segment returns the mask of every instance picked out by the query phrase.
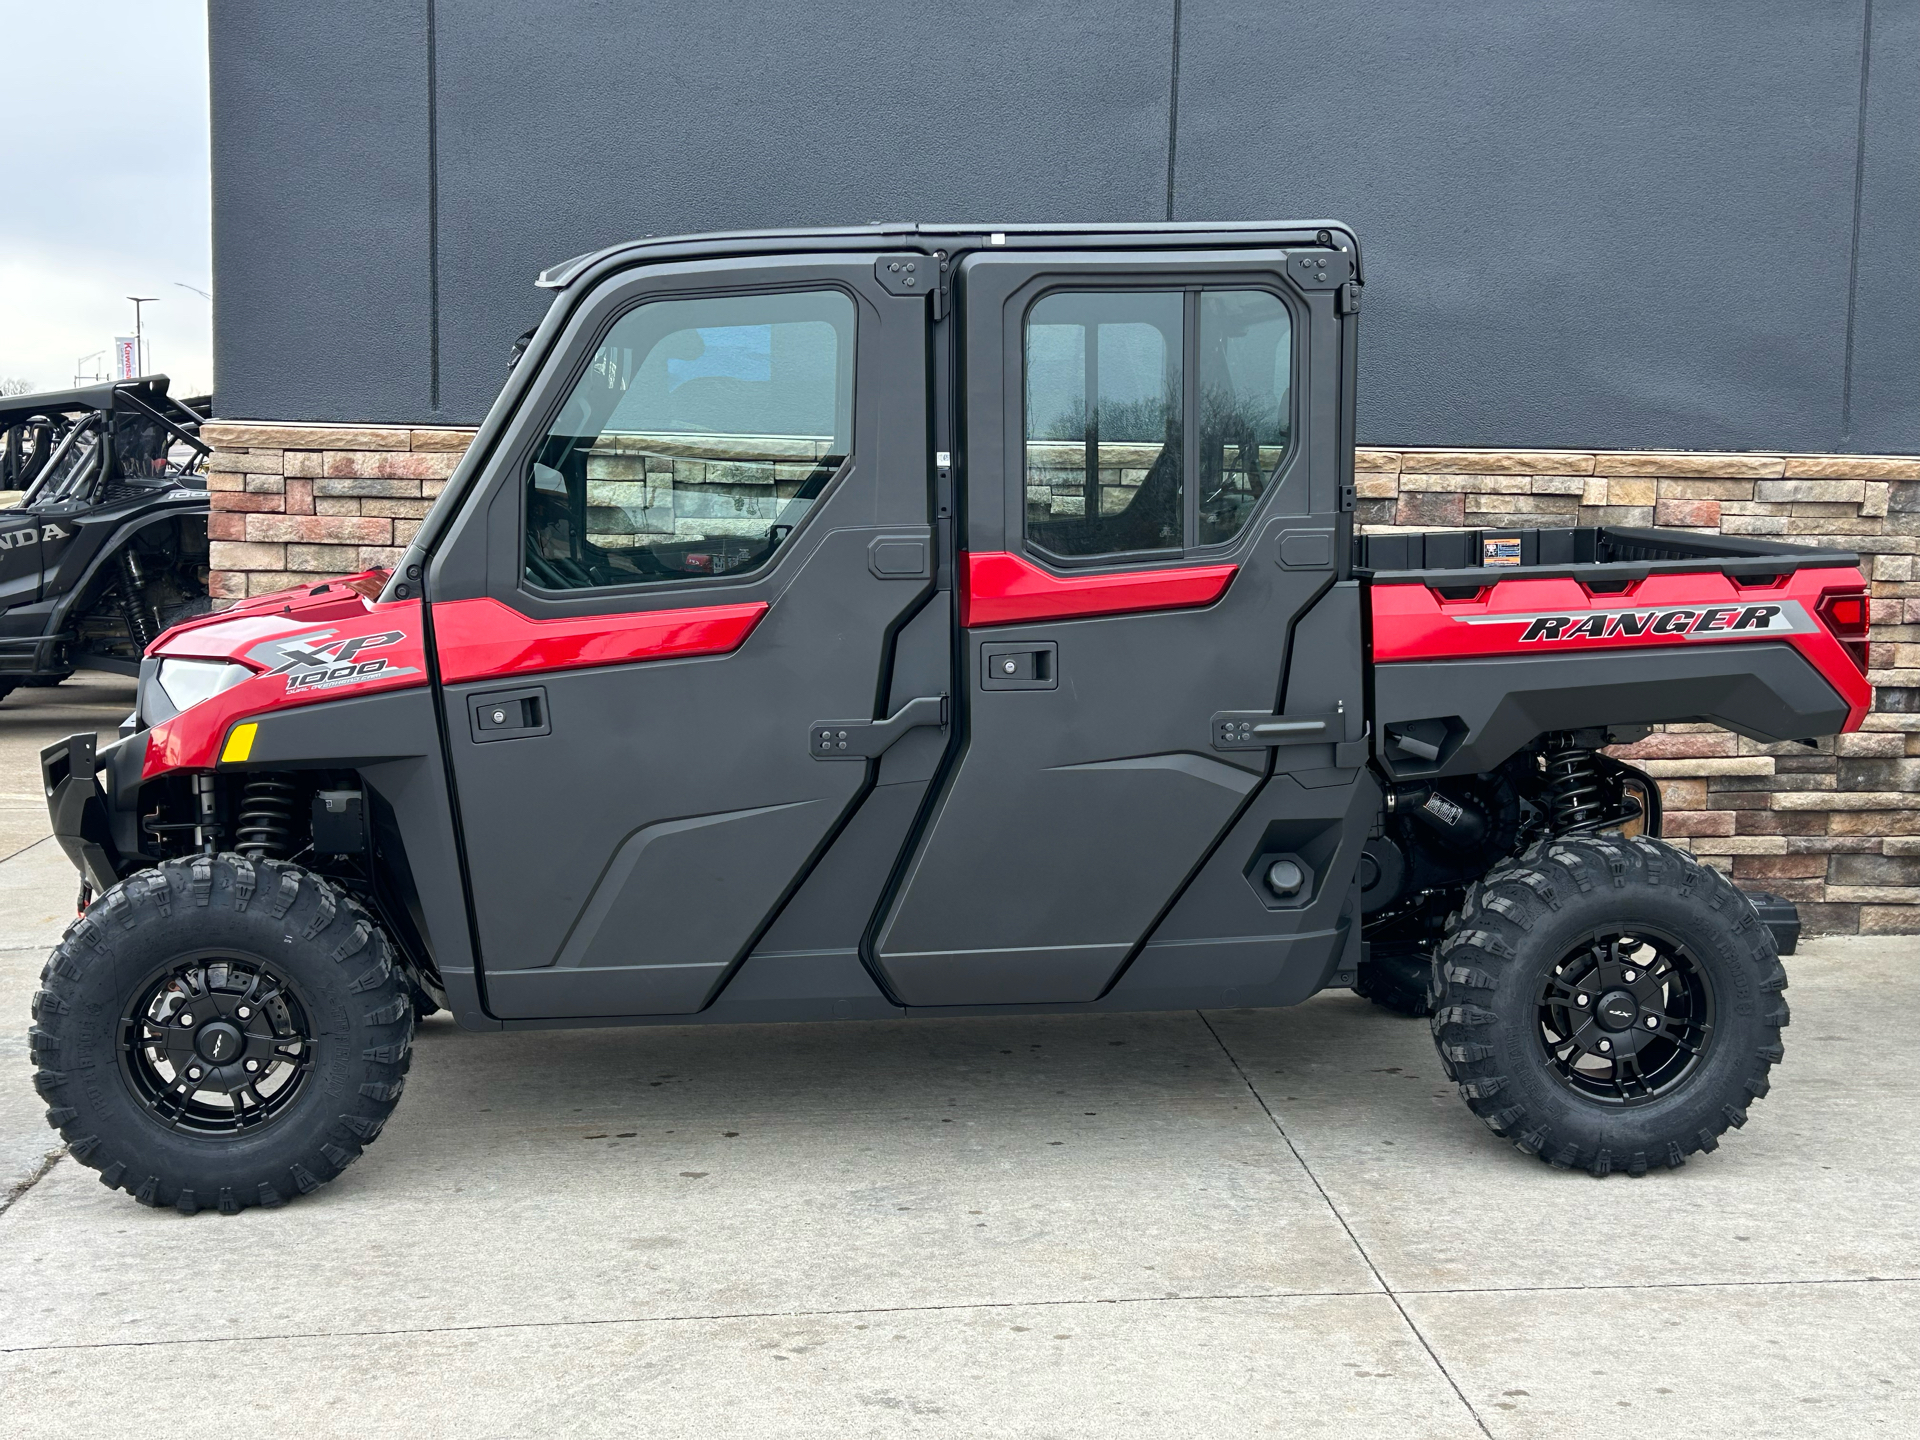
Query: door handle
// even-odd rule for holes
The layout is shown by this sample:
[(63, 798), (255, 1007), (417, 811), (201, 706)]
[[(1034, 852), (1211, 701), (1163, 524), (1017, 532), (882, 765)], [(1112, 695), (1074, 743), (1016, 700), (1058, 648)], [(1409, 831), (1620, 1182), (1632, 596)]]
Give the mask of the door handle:
[(912, 729), (928, 726), (944, 727), (947, 723), (947, 695), (919, 697), (909, 701), (894, 715), (884, 720), (841, 720), (815, 721), (810, 728), (809, 749), (816, 760), (844, 760), (877, 758)]
[(1217, 712), (1212, 718), (1212, 745), (1218, 750), (1249, 750), (1301, 745), (1325, 744), (1334, 746), (1334, 766), (1346, 769), (1364, 762), (1367, 730), (1363, 725), (1360, 738), (1348, 742), (1346, 738), (1348, 719), (1343, 702), (1334, 712), (1316, 716), (1292, 716), (1253, 712)]
[(982, 665), (981, 686), (982, 690), (1049, 690), (1058, 688), (1058, 644), (1051, 641), (989, 644), (982, 646)]
[(471, 736), (475, 743), (481, 743), (550, 734), (550, 721), (546, 692), (542, 685), (468, 696), (467, 702)]

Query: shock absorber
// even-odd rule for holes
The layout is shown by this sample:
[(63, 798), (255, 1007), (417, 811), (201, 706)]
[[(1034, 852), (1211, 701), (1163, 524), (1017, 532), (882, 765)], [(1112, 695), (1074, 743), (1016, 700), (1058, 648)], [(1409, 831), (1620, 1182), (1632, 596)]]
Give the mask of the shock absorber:
[(145, 600), (145, 583), (132, 544), (121, 550), (119, 561), (121, 610), (131, 638), (138, 654), (143, 656), (157, 636), (157, 623)]
[(1609, 816), (1607, 789), (1593, 750), (1550, 740), (1545, 758), (1545, 793), (1551, 830), (1557, 834), (1592, 829), (1606, 822)]
[(298, 790), (288, 776), (264, 772), (249, 780), (244, 789), (236, 825), (236, 849), (252, 858), (286, 859), (293, 853), (295, 836), (294, 821)]

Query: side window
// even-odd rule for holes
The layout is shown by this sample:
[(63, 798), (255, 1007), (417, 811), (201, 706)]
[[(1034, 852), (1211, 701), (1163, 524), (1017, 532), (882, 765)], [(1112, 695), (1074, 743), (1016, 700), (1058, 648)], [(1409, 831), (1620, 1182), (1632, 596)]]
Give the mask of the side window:
[[(1260, 289), (1194, 289), (1167, 292), (1095, 291), (1050, 294), (1032, 305), (1025, 328), (1025, 534), (1031, 549), (1068, 560), (1174, 550), (1226, 543), (1243, 529), (1290, 446), (1292, 338), (1289, 312), (1277, 295)], [(1196, 336), (1193, 364), (1187, 360), (1185, 336)], [(1196, 441), (1191, 457), (1184, 441), (1191, 432)]]
[(1231, 540), (1244, 527), (1286, 451), (1290, 436), (1291, 325), (1287, 310), (1277, 296), (1260, 290), (1203, 291), (1199, 297), (1199, 471), (1196, 544), (1204, 546)]
[(1048, 295), (1031, 307), (1026, 329), (1026, 531), (1030, 545), (1056, 556), (1069, 558), (1181, 548), (1183, 540), (1184, 488), (1182, 443), (1184, 298), (1182, 292), (1097, 291)]
[(802, 519), (851, 452), (855, 308), (844, 292), (822, 291), (644, 302), (616, 321), (530, 463), (525, 490), (526, 575), (531, 584), (550, 589), (577, 589), (674, 581), (746, 571), (766, 563)]

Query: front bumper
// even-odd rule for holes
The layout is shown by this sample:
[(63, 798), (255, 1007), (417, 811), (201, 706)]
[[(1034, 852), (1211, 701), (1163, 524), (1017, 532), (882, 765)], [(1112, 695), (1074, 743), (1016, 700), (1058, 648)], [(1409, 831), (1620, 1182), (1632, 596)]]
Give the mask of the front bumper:
[(98, 752), (94, 733), (74, 734), (41, 750), (42, 781), (54, 837), (94, 892), (102, 894), (137, 864), (138, 836), (136, 805), (147, 735), (144, 730)]

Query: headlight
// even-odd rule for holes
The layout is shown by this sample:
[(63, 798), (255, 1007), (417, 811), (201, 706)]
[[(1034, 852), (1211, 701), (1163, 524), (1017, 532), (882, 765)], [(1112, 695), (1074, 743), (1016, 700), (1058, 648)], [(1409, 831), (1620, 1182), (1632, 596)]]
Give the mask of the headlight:
[(220, 692), (251, 677), (254, 672), (242, 665), (223, 661), (165, 658), (155, 673), (152, 689), (143, 686), (139, 699), (139, 718), (148, 726), (161, 723)]

